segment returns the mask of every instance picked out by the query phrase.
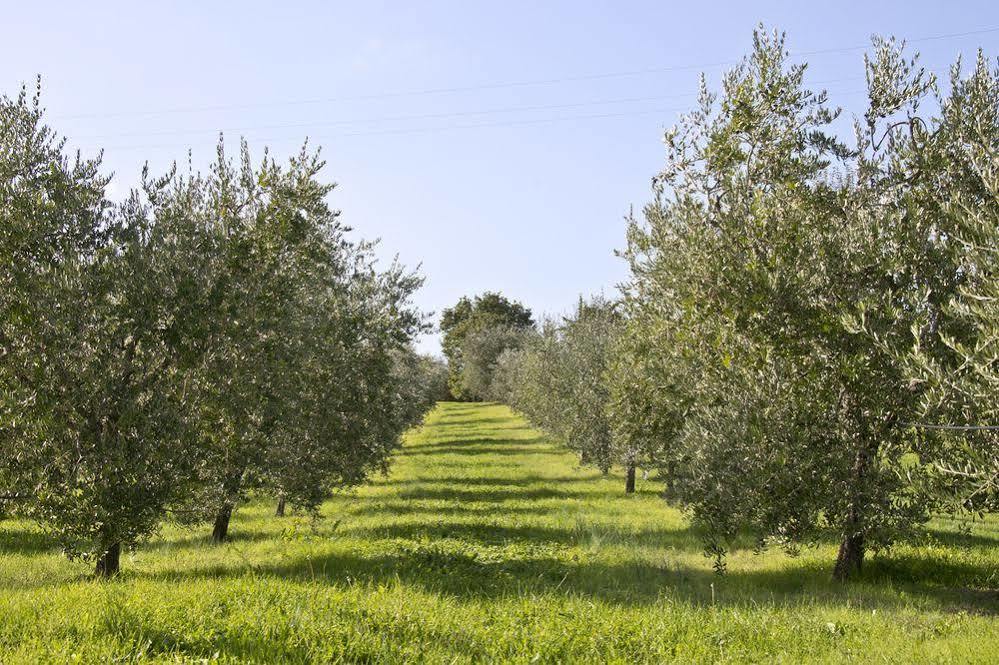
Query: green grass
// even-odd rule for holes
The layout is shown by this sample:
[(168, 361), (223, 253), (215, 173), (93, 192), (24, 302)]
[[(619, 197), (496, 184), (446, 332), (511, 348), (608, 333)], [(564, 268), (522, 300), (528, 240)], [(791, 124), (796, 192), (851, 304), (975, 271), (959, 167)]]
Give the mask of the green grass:
[(779, 661), (996, 662), (999, 647), (999, 519), (969, 524), (953, 519), (935, 519), (918, 542), (870, 559), (862, 580), (843, 586), (829, 581), (834, 545), (808, 549), (795, 559), (778, 552), (737, 551), (730, 556), (728, 575), (717, 578), (683, 517), (656, 496), (657, 484), (640, 480), (636, 496), (623, 495), (623, 479), (579, 468), (573, 456), (551, 443), (502, 406), (446, 403), (433, 411), (424, 428), (411, 434), (387, 477), (328, 503), (318, 524), (293, 517), (275, 519), (271, 501), (257, 501), (236, 514), (231, 544), (213, 548), (200, 531), (166, 526), (160, 536), (123, 561), (124, 576), (110, 583), (91, 580), (88, 567), (66, 561), (43, 535), (24, 523), (0, 522), (0, 663), (213, 660), (224, 662), (461, 662), (484, 661), (547, 662)]

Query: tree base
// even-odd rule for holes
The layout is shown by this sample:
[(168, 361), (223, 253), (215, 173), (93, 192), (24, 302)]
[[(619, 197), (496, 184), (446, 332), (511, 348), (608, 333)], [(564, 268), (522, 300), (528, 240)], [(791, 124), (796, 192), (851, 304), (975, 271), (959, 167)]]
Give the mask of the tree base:
[(98, 560), (95, 569), (95, 576), (106, 579), (111, 578), (119, 574), (120, 568), (120, 557), (121, 547), (120, 543), (114, 543)]
[(857, 534), (843, 538), (840, 546), (833, 574), (833, 578), (838, 581), (845, 581), (860, 573), (862, 569), (865, 551), (863, 534)]
[(212, 536), (212, 541), (217, 544), (221, 544), (227, 540), (230, 521), (232, 513), (232, 505), (225, 505), (220, 510), (215, 519)]

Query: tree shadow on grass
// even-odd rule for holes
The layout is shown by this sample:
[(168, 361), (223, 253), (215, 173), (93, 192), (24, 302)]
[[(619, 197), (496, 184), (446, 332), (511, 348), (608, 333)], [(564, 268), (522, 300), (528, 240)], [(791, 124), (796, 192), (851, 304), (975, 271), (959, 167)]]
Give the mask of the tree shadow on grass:
[[(931, 542), (961, 548), (978, 547), (995, 548), (999, 543), (999, 521), (992, 520), (986, 521), (960, 515), (943, 514), (937, 516), (925, 527), (923, 536)], [(917, 541), (921, 540), (917, 534)]]
[(390, 478), (379, 482), (378, 486), (415, 487), (422, 487), (446, 485), (460, 487), (491, 486), (501, 486), (524, 487), (547, 484), (555, 484), (558, 488), (567, 485), (589, 485), (595, 480), (600, 480), (600, 475), (597, 470), (588, 475), (554, 476), (526, 475), (522, 474), (508, 477), (494, 476), (474, 476), (470, 477), (456, 476), (435, 476), (423, 478), (394, 479)]
[(399, 499), (452, 501), (463, 502), (482, 502), (499, 504), (514, 501), (526, 501), (542, 499), (578, 499), (598, 497), (607, 497), (607, 491), (598, 489), (577, 489), (565, 488), (557, 489), (546, 487), (529, 488), (518, 486), (512, 486), (505, 489), (457, 489), (434, 487), (420, 487), (399, 491), (396, 495)]
[[(449, 454), (465, 456), (482, 456), (486, 455), (509, 456), (526, 456), (530, 455), (559, 456), (565, 454), (560, 451), (536, 446), (525, 445), (523, 440), (504, 441), (496, 439), (471, 443), (441, 444), (408, 448), (404, 448), (396, 454), (401, 457), (425, 456)], [(497, 445), (482, 445), (486, 443), (491, 443)]]
[(865, 579), (886, 583), (890, 582), (916, 585), (929, 581), (936, 585), (950, 586), (955, 588), (983, 590), (992, 594), (994, 599), (999, 601), (999, 570), (993, 567), (975, 566), (968, 563), (950, 558), (922, 554), (919, 550), (895, 552), (888, 555), (872, 557), (866, 565), (864, 573)]
[[(152, 549), (157, 550), (193, 547), (211, 547), (219, 545), (211, 540), (211, 531), (202, 527), (201, 529), (185, 529), (185, 535), (177, 538), (157, 538), (142, 546), (143, 549)], [(274, 540), (278, 539), (274, 530), (267, 531), (239, 528), (239, 523), (234, 521), (226, 540), (222, 545), (231, 544), (241, 544)]]
[(184, 659), (196, 658), (198, 663), (216, 661), (221, 653), (228, 658), (239, 658), (241, 662), (263, 662), (264, 657), (270, 662), (310, 662), (308, 644), (294, 645), (277, 641), (264, 633), (249, 631), (245, 632), (219, 631), (205, 635), (193, 635), (163, 626), (153, 618), (127, 611), (127, 606), (114, 611), (113, 619), (104, 621), (103, 630), (125, 644), (134, 644), (141, 654), (148, 657), (165, 657), (172, 661), (179, 662), (179, 654), (183, 654)]
[[(831, 562), (793, 561), (777, 570), (731, 572), (719, 578), (708, 566), (694, 567), (672, 560), (671, 553), (700, 551), (700, 538), (692, 528), (631, 530), (583, 523), (577, 528), (464, 524), (441, 520), (434, 524), (392, 524), (363, 529), (365, 538), (383, 538), (386, 552), (374, 555), (321, 551), (281, 558), (260, 565), (247, 561), (149, 573), (126, 569), (123, 580), (135, 577), (177, 582), (195, 579), (224, 579), (261, 576), (339, 586), (358, 583), (387, 584), (397, 580), (426, 591), (461, 598), (484, 599), (546, 595), (580, 597), (623, 606), (647, 606), (665, 597), (699, 608), (713, 603), (725, 607), (846, 605), (875, 609), (910, 606), (915, 599), (941, 611), (963, 611), (989, 616), (999, 616), (999, 582), (996, 570), (932, 553), (898, 553), (872, 557), (858, 581), (844, 585), (831, 582)], [(590, 560), (584, 548), (592, 539), (663, 551), (662, 564), (641, 560), (610, 563)], [(45, 551), (53, 545), (40, 533), (26, 528), (10, 531), (21, 552), (26, 541)], [(209, 547), (205, 537), (194, 535), (185, 539), (156, 540), (146, 546), (154, 549), (193, 546)], [(234, 542), (277, 540), (273, 534), (257, 530), (236, 530)], [(327, 540), (314, 549), (329, 548)]]
[(480, 409), (483, 403), (477, 402), (469, 402), (450, 400), (445, 400), (437, 403), (441, 410), (447, 412), (476, 411)]
[[(352, 507), (343, 511), (353, 517), (361, 517), (378, 515), (386, 517), (419, 514), (430, 516), (456, 515), (475, 516), (491, 515), (495, 513), (496, 507), (488, 504), (452, 505), (427, 504), (407, 501), (403, 502), (389, 500), (366, 503), (363, 507)], [(550, 514), (553, 509), (551, 505), (541, 504), (533, 506), (504, 506), (503, 511), (506, 515), (536, 516)]]
[[(405, 445), (404, 449), (415, 449), (432, 450), (457, 446), (474, 446), (482, 444), (494, 444), (524, 445), (537, 444), (533, 447), (550, 447), (548, 439), (535, 433), (527, 436), (512, 437), (507, 430), (496, 430), (495, 434), (486, 435), (482, 434), (471, 435), (457, 434), (437, 437), (433, 440)], [(559, 451), (565, 453), (564, 449)]]
[[(598, 496), (614, 499), (630, 500), (640, 497), (662, 497), (662, 490), (653, 482), (645, 482), (631, 495), (624, 493), (624, 476), (618, 474), (603, 476), (599, 471), (584, 469), (577, 475), (563, 476), (520, 475), (507, 477), (499, 476), (435, 476), (401, 479), (387, 479), (377, 482), (378, 487), (395, 489), (395, 496), (402, 499), (420, 498), (413, 493), (433, 492), (440, 494), (431, 498), (451, 499), (456, 498), (455, 493), (475, 492), (479, 494), (490, 491), (501, 492), (504, 497), (518, 488), (553, 491), (566, 498), (580, 498), (586, 496)], [(593, 485), (602, 481), (603, 485)], [(496, 463), (490, 463), (492, 469)], [(519, 465), (511, 466), (520, 469)]]
[[(409, 449), (436, 450), (458, 446), (469, 447), (476, 447), (482, 444), (507, 444), (513, 446), (525, 446), (533, 444), (547, 443), (547, 439), (537, 434), (525, 437), (511, 438), (506, 431), (498, 431), (497, 435), (488, 435), (441, 437), (433, 442), (425, 442), (408, 446)], [(532, 448), (549, 447), (553, 446), (540, 446), (536, 445)], [(566, 450), (562, 449), (558, 453), (565, 454)]]
[(439, 539), (451, 539), (474, 545), (497, 546), (517, 545), (526, 547), (537, 546), (585, 547), (596, 541), (604, 545), (621, 544), (630, 547), (647, 547), (659, 549), (663, 551), (676, 550), (699, 554), (703, 548), (702, 542), (697, 533), (690, 528), (666, 529), (621, 529), (611, 526), (581, 521), (577, 527), (564, 528), (528, 525), (521, 526), (481, 523), (464, 523), (443, 519), (434, 522), (398, 522), (357, 528), (366, 538), (407, 540), (421, 542), (433, 541)]
[[(847, 605), (874, 609), (911, 607), (914, 603), (947, 612), (964, 611), (989, 616), (999, 616), (999, 572), (971, 560), (960, 560), (931, 550), (899, 551), (870, 557), (861, 576), (854, 582), (839, 585), (831, 580), (832, 560), (787, 559), (784, 565), (764, 570), (736, 571), (717, 577), (706, 559), (703, 566), (692, 566), (677, 559), (679, 553), (687, 558), (702, 551), (701, 535), (689, 525), (671, 529), (663, 526), (633, 529), (581, 520), (576, 526), (558, 527), (461, 522), (444, 516), (433, 521), (378, 523), (372, 526), (348, 525), (349, 537), (379, 543), (380, 552), (367, 554), (329, 550), (331, 541), (322, 537), (307, 555), (300, 550), (258, 565), (248, 560), (199, 568), (136, 575), (181, 582), (192, 577), (225, 579), (250, 575), (341, 586), (358, 583), (387, 584), (397, 581), (430, 592), (461, 598), (486, 599), (549, 595), (581, 597), (622, 606), (647, 606), (667, 597), (699, 608), (714, 603), (724, 607)], [(607, 562), (594, 559), (589, 546), (596, 544), (605, 552), (610, 545), (632, 551), (661, 552), (661, 563), (644, 559)], [(734, 549), (747, 550), (752, 540), (747, 536), (737, 542)], [(262, 532), (250, 532), (254, 541), (276, 537)]]
[[(201, 578), (260, 576), (339, 586), (362, 583), (376, 586), (397, 581), (429, 592), (465, 599), (490, 599), (552, 595), (583, 598), (623, 606), (646, 606), (667, 598), (697, 607), (712, 605), (741, 608), (846, 605), (875, 609), (908, 607), (915, 597), (941, 611), (966, 611), (988, 616), (999, 615), (999, 590), (962, 587), (950, 588), (919, 581), (903, 581), (909, 575), (885, 574), (888, 569), (879, 564), (855, 582), (840, 585), (831, 581), (830, 567), (808, 563), (781, 570), (741, 571), (718, 577), (708, 567), (698, 568), (682, 565), (665, 558), (660, 566), (642, 560), (617, 564), (543, 556), (515, 558), (492, 558), (474, 550), (450, 548), (446, 543), (402, 543), (395, 551), (370, 557), (338, 552), (296, 558), (260, 566), (220, 567), (164, 572), (141, 576), (174, 581)], [(975, 582), (984, 572), (974, 566), (938, 561), (934, 564), (950, 568), (947, 577)], [(905, 560), (896, 563), (904, 570)]]
[(442, 427), (455, 426), (460, 426), (463, 430), (470, 426), (504, 424), (505, 426), (498, 429), (507, 430), (517, 430), (528, 429), (528, 426), (523, 424), (508, 417), (478, 416), (468, 417), (457, 417), (446, 415), (433, 422), (434, 429), (438, 429)]
[(30, 524), (10, 521), (0, 521), (0, 553), (14, 555), (21, 554), (25, 555), (36, 554), (52, 551), (58, 551), (58, 544), (48, 535)]

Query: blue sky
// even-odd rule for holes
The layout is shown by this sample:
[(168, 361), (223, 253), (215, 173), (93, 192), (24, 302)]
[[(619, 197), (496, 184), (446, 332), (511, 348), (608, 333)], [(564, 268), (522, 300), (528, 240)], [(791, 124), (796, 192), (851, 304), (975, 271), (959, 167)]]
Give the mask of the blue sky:
[[(566, 312), (580, 294), (611, 293), (627, 273), (613, 251), (623, 245), (624, 215), (648, 200), (650, 179), (662, 164), (661, 134), (692, 101), (701, 69), (715, 85), (724, 66), (746, 53), (756, 23), (787, 30), (792, 51), (809, 54), (810, 74), (848, 114), (863, 112), (862, 49), (873, 32), (911, 38), (931, 69), (943, 73), (958, 54), (972, 55), (980, 45), (993, 57), (999, 55), (999, 31), (936, 39), (923, 38), (999, 28), (999, 2), (972, 2), (295, 2), (4, 2), (0, 44), (0, 90), (9, 94), (41, 73), (50, 124), (88, 154), (105, 147), (105, 166), (115, 174), (112, 193), (119, 197), (135, 184), (144, 160), (158, 173), (192, 149), (195, 167), (210, 161), (220, 129), (234, 142), (243, 134), (256, 155), (268, 144), (278, 156), (296, 150), (305, 136), (322, 146), (328, 162), (325, 177), (340, 184), (331, 201), (363, 238), (381, 238), (380, 254), (421, 266), (427, 281), (417, 303), (438, 313), (463, 295), (497, 289), (542, 313)], [(433, 335), (421, 341), (420, 348), (436, 353), (439, 341)]]

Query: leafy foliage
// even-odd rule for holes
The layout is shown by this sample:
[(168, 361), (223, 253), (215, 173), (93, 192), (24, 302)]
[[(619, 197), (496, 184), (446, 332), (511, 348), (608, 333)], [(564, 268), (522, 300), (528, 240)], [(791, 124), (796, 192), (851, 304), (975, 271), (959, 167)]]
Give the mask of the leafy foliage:
[[(182, 349), (175, 338), (183, 313), (169, 291), (177, 283), (153, 280), (165, 240), (132, 214), (130, 205), (113, 208), (103, 194), (108, 179), (100, 174), (100, 160), (66, 159), (61, 141), (43, 123), (38, 93), (30, 99), (23, 89), (17, 99), (0, 98), (0, 260), (5, 266), (0, 278), (0, 474), (19, 513), (35, 519), (53, 534), (68, 555), (97, 561), (117, 543), (134, 544), (152, 533), (191, 466), (185, 453), (184, 382), (176, 367)], [(169, 269), (160, 274), (172, 280)]]
[(952, 70), (949, 95), (938, 100), (941, 111), (930, 127), (917, 126), (921, 140), (911, 148), (914, 167), (922, 177), (909, 196), (914, 215), (931, 219), (954, 266), (953, 277), (958, 286), (937, 299), (934, 309), (922, 309), (913, 329), (914, 344), (909, 356), (915, 378), (928, 386), (923, 403), (922, 426), (920, 436), (939, 438), (948, 453), (932, 463), (932, 484), (948, 501), (970, 510), (995, 510), (999, 505), (999, 440), (995, 426), (999, 421), (995, 394), (999, 356), (999, 273), (996, 268), (999, 249), (999, 167), (996, 160), (999, 149), (999, 70), (992, 68), (981, 52), (972, 72), (965, 77), (960, 61)]
[(305, 149), (284, 168), (267, 158), (255, 169), (244, 143), (238, 165), (227, 158), (220, 144), (217, 161), (208, 176), (169, 176), (146, 184), (147, 216), (153, 219), (185, 218), (187, 233), (176, 240), (177, 252), (190, 257), (189, 296), (208, 346), (186, 370), (191, 382), (188, 400), (195, 408), (202, 456), (196, 469), (196, 480), (178, 514), (194, 519), (216, 519), (215, 539), (225, 539), (230, 514), (250, 489), (272, 488), (293, 504), (313, 510), (333, 487), (357, 484), (373, 469), (381, 468), (402, 432), (414, 419), (395, 398), (399, 392), (396, 355), (422, 327), (420, 316), (407, 302), (422, 280), (396, 265), (381, 273), (375, 267), (370, 245), (353, 243), (325, 199), (333, 187), (317, 181), (323, 162)]
[(580, 299), (575, 313), (559, 322), (548, 321), (524, 349), (501, 356), (495, 372), (493, 394), (525, 414), (533, 423), (558, 437), (579, 454), (582, 463), (595, 466), (606, 474), (614, 463), (630, 468), (629, 490), (633, 489), (635, 468), (642, 460), (642, 451), (632, 446), (630, 440), (615, 438), (609, 414), (611, 392), (609, 371), (613, 362), (623, 322), (614, 303), (598, 297), (588, 302)]
[[(462, 297), (454, 307), (445, 309), (441, 315), (440, 329), (443, 335), (442, 348), (448, 363), (450, 375), (449, 382), (452, 394), (456, 399), (465, 400), (477, 398), (465, 387), (463, 347), (470, 336), (487, 328), (498, 327), (522, 331), (534, 327), (531, 311), (518, 302), (510, 301), (499, 293), (487, 292), (474, 298)], [(489, 381), (484, 377), (474, 377), (471, 384), (476, 390), (484, 390)], [(484, 368), (475, 368), (472, 372), (489, 372)], [(498, 354), (487, 359), (494, 362)]]
[(461, 348), (462, 370), (460, 381), (461, 394), (473, 399), (481, 400), (490, 398), (496, 391), (494, 383), (497, 366), (501, 355), (517, 352), (530, 336), (531, 332), (511, 326), (501, 325), (492, 325), (470, 331), (463, 341)]
[(856, 126), (857, 146), (849, 150), (826, 129), (838, 114), (827, 106), (826, 95), (803, 88), (804, 65), (789, 64), (783, 35), (758, 32), (752, 54), (723, 80), (720, 100), (703, 85), (699, 107), (666, 134), (667, 166), (655, 180), (655, 198), (629, 227), (627, 256), (633, 273), (627, 289), (628, 349), (633, 378), (616, 393), (614, 414), (626, 436), (654, 433), (659, 458), (671, 477), (675, 494), (707, 534), (708, 549), (721, 563), (725, 543), (744, 530), (792, 549), (830, 532), (843, 539), (835, 574), (843, 579), (859, 569), (865, 548), (885, 546), (923, 520), (936, 503), (931, 495), (917, 491), (928, 473), (928, 463), (947, 457), (939, 437), (915, 435), (907, 425), (921, 416), (928, 385), (913, 379), (906, 356), (915, 329), (928, 355), (937, 358), (952, 325), (941, 318), (941, 306), (956, 294), (967, 272), (952, 244), (949, 219), (930, 203), (941, 184), (931, 145), (944, 137), (919, 116), (920, 103), (935, 83), (894, 41), (880, 41), (867, 65), (871, 108)]
[(250, 490), (269, 490), (305, 510), (314, 510), (334, 489), (356, 485), (375, 470), (384, 470), (404, 431), (418, 422), (440, 392), (440, 367), (416, 356), (409, 345), (426, 324), (410, 300), (423, 279), (397, 264), (379, 270), (369, 243), (354, 242), (325, 200), (334, 187), (318, 180), (324, 162), (306, 147), (283, 167), (267, 156), (255, 167), (243, 142), (238, 163), (228, 158), (220, 141), (217, 160), (207, 175), (170, 172), (158, 179), (143, 172), (142, 188), (117, 207), (106, 201), (99, 161), (66, 160), (62, 144), (43, 123), (39, 99), (24, 92), (15, 100), (0, 98), (0, 260), (12, 267), (3, 273), (0, 302), (0, 477), (10, 489), (3, 497), (21, 514), (45, 524), (70, 556), (98, 560), (98, 573), (117, 573), (119, 552), (153, 533), (168, 511), (185, 520), (215, 519), (215, 540), (224, 540), (232, 511)]

